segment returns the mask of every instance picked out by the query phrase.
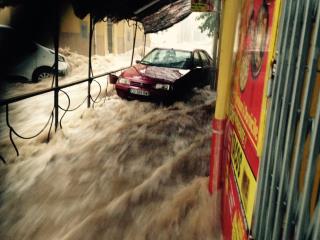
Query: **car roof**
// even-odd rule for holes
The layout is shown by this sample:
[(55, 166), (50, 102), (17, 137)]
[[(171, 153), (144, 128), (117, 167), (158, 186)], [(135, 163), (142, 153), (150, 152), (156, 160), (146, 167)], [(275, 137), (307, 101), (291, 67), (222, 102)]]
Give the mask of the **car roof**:
[(197, 51), (202, 51), (208, 54), (210, 58), (210, 55), (209, 54), (206, 50), (202, 49), (198, 49), (188, 50), (182, 49), (170, 48), (156, 47), (157, 48), (153, 48), (152, 51), (157, 49), (162, 50), (167, 50), (182, 51), (192, 53), (196, 52)]
[(193, 52), (198, 51), (202, 51), (207, 53), (208, 52), (204, 49), (194, 49)]
[(159, 48), (161, 47), (157, 47), (153, 49), (152, 50), (152, 51), (157, 49), (162, 50), (170, 50), (179, 51), (190, 52), (190, 53), (193, 51), (180, 49), (170, 48), (161, 48), (163, 47)]

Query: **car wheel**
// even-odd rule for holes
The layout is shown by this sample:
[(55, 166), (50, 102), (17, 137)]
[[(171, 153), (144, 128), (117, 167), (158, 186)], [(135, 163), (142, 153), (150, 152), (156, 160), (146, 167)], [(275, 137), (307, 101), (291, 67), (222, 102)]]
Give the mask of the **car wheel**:
[(51, 68), (47, 67), (41, 67), (37, 69), (36, 69), (33, 74), (32, 79), (33, 82), (38, 82), (44, 79), (48, 78), (52, 76), (52, 72)]

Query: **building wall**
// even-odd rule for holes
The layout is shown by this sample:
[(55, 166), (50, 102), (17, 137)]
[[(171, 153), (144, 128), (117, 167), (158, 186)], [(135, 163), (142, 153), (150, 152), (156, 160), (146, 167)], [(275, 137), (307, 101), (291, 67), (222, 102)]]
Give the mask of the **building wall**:
[[(60, 42), (61, 48), (70, 48), (71, 51), (74, 51), (84, 55), (88, 55), (89, 43), (89, 35), (90, 27), (89, 16), (82, 20), (76, 17), (73, 12), (73, 10), (70, 6), (62, 18), (61, 27)], [(95, 29), (92, 41), (92, 54), (104, 55), (107, 53), (106, 48), (107, 47), (106, 40), (106, 22), (100, 22), (95, 25)]]
[[(112, 50), (113, 48), (113, 53), (118, 54), (124, 53), (132, 50), (134, 37), (135, 26), (135, 22), (133, 21), (121, 21), (121, 22), (114, 24), (113, 25), (113, 38), (112, 36), (113, 41), (113, 45)], [(144, 33), (143, 28), (141, 24), (138, 24), (135, 47), (138, 48), (143, 48), (144, 42)], [(146, 45), (148, 46), (150, 45), (150, 41), (148, 35)]]
[(105, 22), (100, 22), (95, 25), (94, 40), (94, 53), (98, 55), (106, 55), (107, 53), (107, 31), (106, 26), (107, 28), (107, 23)]
[(10, 21), (12, 8), (11, 8), (5, 7), (7, 8), (0, 9), (0, 24), (7, 25), (8, 25)]
[(74, 15), (72, 7), (69, 7), (65, 13), (61, 20), (60, 33), (60, 48), (68, 48), (72, 51), (76, 52), (83, 55), (88, 55), (89, 35), (89, 22), (88, 17), (82, 21)]
[[(132, 50), (135, 26), (135, 21), (123, 21), (116, 23), (109, 24), (112, 29), (108, 32), (108, 23), (103, 21), (96, 24), (92, 42), (92, 54), (104, 55), (112, 53), (119, 54), (127, 52)], [(65, 10), (64, 14), (61, 18), (60, 29), (60, 48), (68, 48), (72, 51), (84, 55), (88, 55), (89, 47), (89, 16), (82, 20), (76, 17), (71, 6)], [(0, 24), (9, 24), (13, 12), (13, 8), (5, 8), (0, 10)], [(140, 24), (137, 30), (136, 43), (136, 47), (143, 48), (144, 42), (144, 34), (142, 26)], [(147, 45), (149, 45), (151, 41), (147, 41)], [(109, 50), (109, 46), (111, 46), (111, 51)], [(108, 36), (109, 33), (113, 36)]]

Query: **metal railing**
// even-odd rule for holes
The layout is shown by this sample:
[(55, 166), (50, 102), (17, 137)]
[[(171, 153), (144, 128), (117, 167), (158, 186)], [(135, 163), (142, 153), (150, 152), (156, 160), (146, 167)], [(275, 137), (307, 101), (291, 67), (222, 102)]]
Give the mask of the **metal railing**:
[(317, 65), (320, 61), (320, 4), (318, 0), (282, 0), (281, 24), (279, 28), (278, 53), (276, 62), (277, 67), (272, 85), (272, 95), (268, 115), (267, 132), (264, 149), (260, 166), (253, 235), (255, 239), (314, 239), (320, 239), (320, 193), (317, 169), (320, 165), (320, 94), (316, 87), (316, 83), (319, 79), (320, 73)]
[[(71, 112), (76, 110), (80, 108), (86, 101), (94, 104), (91, 106), (93, 107), (95, 103), (98, 103), (97, 99), (98, 99), (101, 93), (102, 88), (99, 82), (95, 79), (103, 77), (115, 73), (122, 71), (129, 67), (124, 67), (119, 69), (107, 72), (86, 78), (78, 80), (58, 86), (47, 88), (29, 93), (5, 99), (0, 99), (0, 106), (5, 107), (6, 120), (6, 124), (9, 129), (9, 136), (11, 143), (14, 148), (16, 152), (17, 156), (19, 156), (19, 151), (13, 139), (13, 135), (22, 139), (30, 139), (34, 138), (38, 136), (42, 133), (49, 127), (47, 141), (48, 142), (50, 138), (50, 135), (53, 123), (56, 122), (60, 125), (60, 128), (62, 128), (62, 120), (65, 116), (67, 112)], [(60, 118), (54, 111), (54, 107), (52, 110), (49, 118), (42, 129), (37, 133), (32, 136), (23, 136), (16, 131), (12, 126), (10, 122), (10, 104), (16, 103), (23, 100), (42, 95), (51, 92), (57, 92), (58, 94), (55, 94), (54, 101), (58, 103), (58, 108), (64, 112)], [(99, 91), (98, 95), (94, 98), (91, 96), (91, 92), (88, 91), (88, 94), (82, 102), (78, 106), (71, 109), (70, 108), (71, 103), (69, 95), (63, 89), (67, 88), (87, 82), (91, 85), (94, 80), (99, 86)], [(62, 108), (59, 104), (59, 92), (61, 92), (66, 96), (68, 101), (67, 108)], [(6, 164), (5, 158), (0, 154), (0, 160)], [(108, 89), (108, 81), (106, 86)], [(87, 107), (91, 107), (90, 103)]]
[[(58, 8), (60, 7), (57, 3), (56, 10), (56, 17), (55, 21), (56, 23), (53, 39), (54, 39), (55, 55), (55, 62), (53, 66), (53, 71), (54, 73), (51, 87), (18, 96), (13, 97), (6, 99), (0, 99), (0, 107), (5, 105), (6, 124), (9, 129), (9, 135), (10, 141), (18, 157), (19, 155), (19, 150), (13, 138), (13, 136), (23, 139), (31, 139), (35, 138), (45, 131), (49, 126), (47, 138), (47, 142), (49, 142), (53, 123), (55, 131), (57, 131), (58, 127), (62, 128), (62, 120), (65, 116), (67, 112), (71, 112), (76, 110), (82, 106), (87, 101), (87, 107), (90, 108), (92, 103), (93, 108), (94, 104), (99, 102), (98, 100), (102, 89), (100, 83), (95, 79), (119, 72), (129, 67), (125, 67), (97, 75), (93, 76), (92, 63), (91, 59), (92, 55), (92, 40), (95, 26), (93, 18), (90, 13), (89, 50), (88, 76), (89, 77), (61, 85), (59, 85), (58, 63), (59, 41), (59, 30), (60, 20)], [(10, 110), (9, 108), (10, 104), (16, 103), (23, 100), (42, 95), (50, 92), (54, 92), (54, 106), (47, 121), (42, 129), (37, 133), (31, 136), (23, 136), (16, 131), (10, 122)], [(71, 101), (69, 95), (63, 89), (88, 82), (88, 90), (87, 97), (76, 107), (70, 110), (70, 105)], [(99, 92), (95, 100), (91, 95), (91, 85), (93, 81), (97, 83), (99, 87)], [(66, 96), (68, 101), (67, 108), (64, 108), (59, 105), (59, 93), (61, 92)], [(0, 154), (0, 160), (4, 163), (6, 163), (5, 157)], [(59, 117), (59, 110), (63, 111), (62, 117)], [(108, 87), (108, 81), (107, 83), (107, 89)]]
[(0, 99), (0, 106), (5, 106), (9, 104), (15, 103), (29, 98), (37, 96), (54, 91), (58, 90), (58, 91), (65, 88), (71, 87), (75, 85), (81, 84), (98, 78), (122, 71), (130, 67), (128, 66), (129, 67), (125, 67), (107, 72), (93, 76), (89, 78), (85, 78), (61, 85), (57, 87), (53, 87), (47, 88), (29, 93), (5, 99)]

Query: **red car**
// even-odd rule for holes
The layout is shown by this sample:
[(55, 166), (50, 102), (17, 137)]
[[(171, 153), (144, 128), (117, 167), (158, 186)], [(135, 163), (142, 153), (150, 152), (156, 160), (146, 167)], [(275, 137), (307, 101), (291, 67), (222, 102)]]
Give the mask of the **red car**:
[(159, 101), (170, 101), (196, 86), (203, 86), (213, 82), (214, 80), (215, 70), (213, 65), (213, 61), (206, 51), (202, 50), (186, 51), (173, 49), (155, 48), (140, 61), (137, 61), (137, 64), (122, 72), (115, 85), (118, 96), (128, 99), (143, 99)]

